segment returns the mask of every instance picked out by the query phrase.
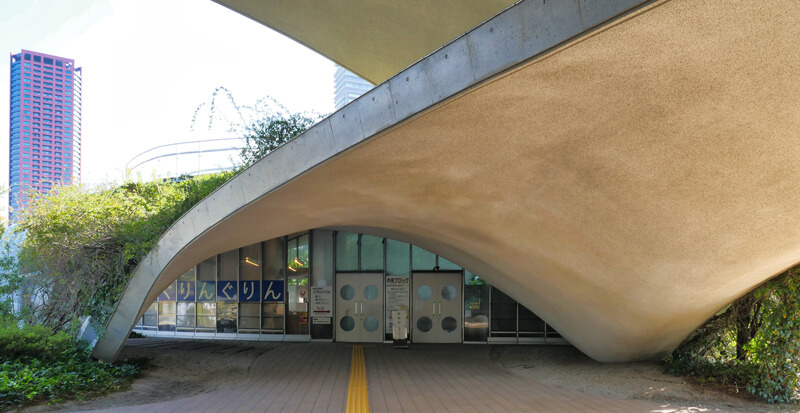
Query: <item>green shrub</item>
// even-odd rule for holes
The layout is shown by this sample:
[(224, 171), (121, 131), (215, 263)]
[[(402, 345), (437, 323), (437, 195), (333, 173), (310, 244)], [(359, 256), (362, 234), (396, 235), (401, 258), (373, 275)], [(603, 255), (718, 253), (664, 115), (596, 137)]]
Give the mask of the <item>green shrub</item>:
[(74, 333), (79, 327), (75, 321), (91, 315), (94, 329), (101, 335), (110, 316), (129, 278), (139, 263), (175, 221), (193, 206), (233, 176), (232, 171), (216, 174), (189, 178), (176, 182), (127, 183), (118, 187), (99, 189), (76, 186), (63, 187), (48, 194), (35, 195), (31, 206), (23, 211), (16, 229), (26, 233), (19, 254), (18, 266), (21, 270), (0, 272), (0, 285), (4, 281), (10, 285), (9, 277), (14, 274), (25, 274), (17, 289), (25, 292), (22, 320), (29, 324), (42, 324), (54, 331), (68, 330)]
[(44, 401), (55, 402), (70, 398), (83, 399), (126, 388), (130, 385), (130, 381), (139, 373), (141, 365), (136, 363), (110, 364), (102, 364), (90, 359), (88, 349), (63, 332), (52, 334), (49, 329), (41, 326), (29, 326), (21, 328), (13, 325), (0, 326), (0, 390), (0, 411)]
[(66, 333), (61, 332), (54, 334), (47, 328), (40, 326), (31, 326), (24, 328), (19, 328), (13, 325), (8, 325), (0, 330), (0, 361), (13, 361), (19, 359), (33, 359), (47, 361), (54, 359), (58, 359), (75, 351), (74, 339)]
[(717, 315), (700, 328), (680, 347), (665, 359), (669, 373), (695, 377), (702, 383), (711, 383), (733, 387), (737, 390), (744, 390), (770, 403), (795, 403), (800, 401), (800, 266), (786, 271), (735, 302), (725, 311)]

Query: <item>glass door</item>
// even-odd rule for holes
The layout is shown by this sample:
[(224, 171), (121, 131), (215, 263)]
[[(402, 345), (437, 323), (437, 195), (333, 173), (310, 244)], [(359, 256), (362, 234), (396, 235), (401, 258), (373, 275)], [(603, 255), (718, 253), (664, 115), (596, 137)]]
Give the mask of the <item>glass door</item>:
[(382, 342), (383, 338), (383, 273), (339, 273), (336, 277), (336, 339), (340, 342)]
[(413, 305), (412, 340), (416, 343), (458, 343), (462, 341), (462, 322), (463, 310), (461, 273), (413, 273)]
[(309, 298), (309, 275), (310, 271), (309, 250), (309, 235), (305, 234), (287, 241), (286, 290), (286, 319), (284, 340), (291, 341), (301, 341), (310, 340), (309, 329), (308, 304)]

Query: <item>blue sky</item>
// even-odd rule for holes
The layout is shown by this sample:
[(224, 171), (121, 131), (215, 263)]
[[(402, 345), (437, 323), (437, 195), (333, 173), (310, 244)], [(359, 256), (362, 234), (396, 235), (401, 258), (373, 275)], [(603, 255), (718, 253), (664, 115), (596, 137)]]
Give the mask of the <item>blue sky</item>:
[[(161, 144), (214, 137), (224, 134), (222, 127), (209, 131), (203, 126), (190, 131), (193, 113), (199, 104), (209, 101), (215, 88), (221, 86), (229, 88), (240, 104), (252, 103), (259, 98), (271, 96), (292, 111), (314, 111), (329, 114), (333, 109), (333, 63), (289, 39), (247, 18), (208, 0), (0, 0), (0, 51), (10, 54), (26, 49), (75, 59), (76, 65), (83, 68), (83, 118), (82, 181), (88, 184), (120, 181), (126, 162), (142, 151)], [(0, 181), (6, 187), (8, 182), (8, 152), (9, 58), (2, 58), (0, 64)]]

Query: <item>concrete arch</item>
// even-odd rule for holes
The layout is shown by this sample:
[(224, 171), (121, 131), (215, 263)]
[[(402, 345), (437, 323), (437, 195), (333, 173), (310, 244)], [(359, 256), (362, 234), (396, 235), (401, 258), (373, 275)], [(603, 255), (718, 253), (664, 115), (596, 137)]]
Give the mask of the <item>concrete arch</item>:
[(199, 204), (168, 231), (136, 271), (93, 354), (111, 361), (148, 302), (189, 267), (216, 253), (266, 239), (312, 228), (370, 227), (437, 252), (482, 275), (554, 326), (563, 336), (593, 358), (603, 361), (633, 360), (663, 354), (724, 305), (800, 259), (800, 217), (793, 212), (800, 192), (800, 150), (793, 140), (800, 128), (800, 83), (795, 80), (800, 54), (791, 39), (800, 35), (800, 6), (788, 0), (732, 6), (715, 1), (657, 1), (631, 11), (638, 2), (521, 2), (398, 74), (251, 167)]

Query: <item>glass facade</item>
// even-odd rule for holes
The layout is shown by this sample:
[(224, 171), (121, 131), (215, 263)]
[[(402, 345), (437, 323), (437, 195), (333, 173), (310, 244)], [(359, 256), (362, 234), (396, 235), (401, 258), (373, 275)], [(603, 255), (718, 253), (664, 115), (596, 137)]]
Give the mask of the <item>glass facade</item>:
[(9, 218), (13, 221), (20, 210), (28, 205), (31, 192), (48, 193), (54, 186), (79, 182), (80, 174), (82, 69), (74, 66), (74, 60), (23, 50), (19, 53), (11, 55), (9, 150)]
[(335, 109), (338, 110), (370, 90), (375, 86), (353, 73), (341, 67), (337, 66), (334, 76), (334, 99)]
[[(410, 297), (426, 287), (422, 282), (434, 282), (438, 279), (463, 280), (462, 288), (453, 283), (431, 292), (425, 302), (440, 294), (443, 298), (437, 309), (440, 316), (443, 307), (456, 300), (455, 317), (444, 317), (436, 324), (447, 325), (447, 332), (457, 334), (462, 343), (563, 343), (561, 336), (535, 314), (477, 275), (430, 251), (404, 242), (365, 234), (314, 230), (310, 232), (260, 242), (211, 257), (191, 268), (170, 285), (147, 310), (135, 328), (148, 334), (293, 341), (315, 339), (336, 340), (337, 310), (333, 304), (333, 292), (339, 278), (353, 280), (377, 279), (383, 282), (352, 295), (363, 297), (365, 303), (372, 304), (376, 314), (364, 314), (363, 304), (354, 308), (363, 315), (366, 332), (374, 332), (382, 323), (384, 341), (392, 338), (392, 310), (402, 310), (408, 315), (416, 311)], [(410, 335), (413, 343), (415, 326), (410, 324)], [(379, 323), (381, 310), (384, 316)]]

